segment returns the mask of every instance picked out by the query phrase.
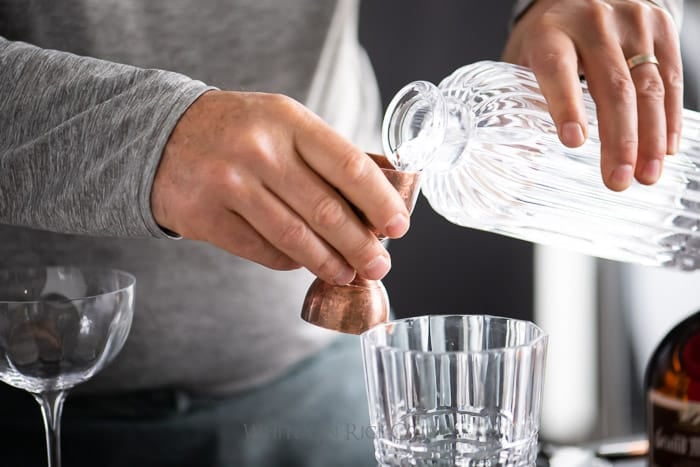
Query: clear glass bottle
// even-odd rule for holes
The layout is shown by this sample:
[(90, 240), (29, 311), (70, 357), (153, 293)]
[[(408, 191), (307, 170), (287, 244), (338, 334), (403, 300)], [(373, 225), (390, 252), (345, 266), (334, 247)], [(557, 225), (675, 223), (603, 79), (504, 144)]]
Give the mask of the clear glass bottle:
[(533, 73), (526, 68), (499, 62), (484, 61), (461, 67), (436, 86), (424, 81), (411, 82), (396, 94), (387, 109), (383, 125), (384, 151), (397, 169), (404, 170), (424, 170), (422, 192), (434, 210), (453, 223), (544, 244), (554, 245), (609, 259), (690, 270), (700, 267), (700, 113), (684, 110), (683, 134), (679, 154), (666, 158), (662, 177), (655, 185), (645, 186), (636, 183), (620, 194), (604, 187), (600, 173), (600, 151), (595, 106), (584, 83), (584, 98), (589, 124), (589, 136), (582, 148), (567, 148), (558, 139), (557, 132)]
[(668, 333), (657, 347), (648, 363), (644, 384), (647, 402), (647, 429), (649, 440), (649, 467), (687, 467), (700, 465), (700, 311), (683, 320)]

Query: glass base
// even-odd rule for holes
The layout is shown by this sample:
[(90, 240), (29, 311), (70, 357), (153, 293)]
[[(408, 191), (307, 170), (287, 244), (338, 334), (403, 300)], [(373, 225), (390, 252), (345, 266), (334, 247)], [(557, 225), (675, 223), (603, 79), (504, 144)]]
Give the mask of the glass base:
[(538, 443), (536, 438), (519, 441), (508, 446), (477, 446), (472, 442), (460, 442), (455, 440), (434, 442), (423, 444), (400, 445), (395, 442), (379, 439), (375, 439), (375, 454), (380, 467), (535, 467), (538, 463)]

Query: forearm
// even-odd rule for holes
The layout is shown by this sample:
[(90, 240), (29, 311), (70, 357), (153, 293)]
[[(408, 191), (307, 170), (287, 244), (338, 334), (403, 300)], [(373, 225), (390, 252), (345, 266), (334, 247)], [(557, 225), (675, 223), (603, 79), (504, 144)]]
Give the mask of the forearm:
[(153, 219), (150, 208), (151, 185), (166, 141), (179, 118), (194, 100), (209, 88), (202, 83), (178, 74), (157, 70), (147, 70), (35, 47), (24, 43), (8, 41), (0, 37), (0, 223), (24, 226), (67, 233), (119, 236), (164, 236)]

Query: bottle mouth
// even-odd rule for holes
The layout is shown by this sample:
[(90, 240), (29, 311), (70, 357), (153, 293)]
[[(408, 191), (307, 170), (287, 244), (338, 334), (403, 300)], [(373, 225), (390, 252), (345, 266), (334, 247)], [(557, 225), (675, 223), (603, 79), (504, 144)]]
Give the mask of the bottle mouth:
[(428, 166), (444, 138), (447, 119), (447, 107), (444, 99), (439, 89), (431, 83), (424, 81), (416, 81), (405, 86), (395, 95), (388, 106), (384, 116), (382, 127), (383, 148), (385, 154), (397, 170), (408, 171), (421, 171)]

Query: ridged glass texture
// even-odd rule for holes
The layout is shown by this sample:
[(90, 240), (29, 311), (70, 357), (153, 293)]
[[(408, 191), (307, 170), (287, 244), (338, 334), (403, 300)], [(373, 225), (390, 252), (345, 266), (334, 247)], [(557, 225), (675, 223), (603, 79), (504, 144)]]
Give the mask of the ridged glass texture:
[(541, 329), (529, 322), (496, 317), (475, 316), (427, 316), (400, 320), (377, 326), (363, 334), (361, 338), (371, 423), (375, 431), (375, 453), (380, 466), (480, 467), (533, 466), (536, 460), (540, 407), (547, 338)]
[(603, 186), (600, 171), (600, 146), (595, 106), (584, 83), (584, 99), (588, 118), (589, 138), (581, 148), (567, 148), (559, 141), (556, 129), (532, 72), (526, 68), (499, 62), (478, 62), (456, 70), (436, 87), (424, 82), (412, 83), (397, 94), (387, 110), (384, 125), (385, 151), (393, 156), (394, 162), (405, 169), (425, 168), (422, 193), (435, 211), (453, 223), (534, 242), (564, 247), (594, 256), (635, 263), (690, 270), (700, 268), (700, 113), (684, 110), (680, 153), (666, 158), (662, 178), (655, 185), (645, 186), (636, 183), (620, 194)]

